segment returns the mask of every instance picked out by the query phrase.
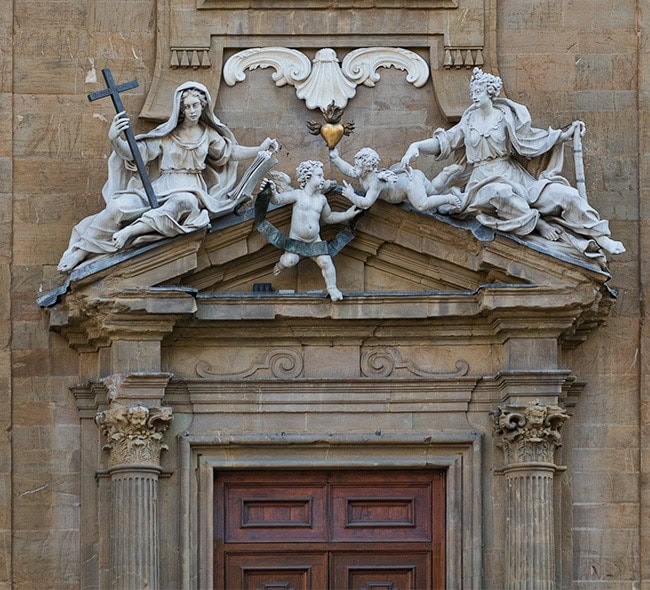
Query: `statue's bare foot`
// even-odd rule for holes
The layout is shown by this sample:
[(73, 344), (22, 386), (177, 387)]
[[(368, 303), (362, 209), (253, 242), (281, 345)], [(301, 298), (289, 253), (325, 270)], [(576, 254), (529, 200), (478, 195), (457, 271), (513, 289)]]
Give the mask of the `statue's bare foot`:
[(561, 234), (561, 230), (558, 228), (552, 226), (540, 218), (538, 219), (536, 227), (540, 234), (546, 239), (552, 241), (556, 241), (560, 238)]
[(595, 240), (601, 247), (604, 250), (608, 253), (613, 255), (620, 254), (624, 253), (626, 250), (622, 242), (614, 240), (605, 236), (595, 238)]
[(275, 276), (277, 276), (285, 269), (278, 263), (277, 262), (273, 269), (272, 274)]
[(460, 210), (462, 203), (461, 199), (458, 196), (454, 195), (448, 195), (447, 198), (446, 204), (452, 207), (448, 210), (451, 212), (452, 211), (456, 211)]
[(342, 300), (343, 296), (341, 292), (338, 288), (334, 287), (329, 287), (327, 290), (329, 294), (332, 301), (337, 301)]
[(112, 242), (117, 251), (123, 248), (131, 237), (130, 227), (125, 227), (114, 234), (112, 238)]
[(76, 248), (65, 252), (60, 261), (57, 268), (60, 272), (68, 272), (75, 268), (79, 264), (88, 256), (88, 252)]

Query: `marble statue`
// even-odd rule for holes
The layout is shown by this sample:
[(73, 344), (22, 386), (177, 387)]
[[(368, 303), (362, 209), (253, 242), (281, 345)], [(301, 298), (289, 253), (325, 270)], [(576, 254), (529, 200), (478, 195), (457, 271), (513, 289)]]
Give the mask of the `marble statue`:
[[(274, 181), (265, 178), (261, 186), (261, 191), (270, 186), (272, 193), (271, 202), (278, 204), (292, 204), (289, 239), (305, 244), (314, 244), (322, 241), (320, 235), (320, 223), (340, 223), (350, 220), (361, 211), (354, 205), (342, 212), (332, 212), (324, 192), (325, 184), (322, 162), (309, 160), (300, 163), (296, 170), (296, 178), (301, 188), (278, 192)], [(336, 285), (336, 271), (331, 256), (325, 252), (312, 257), (320, 268), (325, 282), (327, 291), (332, 301), (342, 300), (342, 294)], [(277, 276), (285, 269), (295, 266), (300, 259), (300, 254), (292, 251), (284, 251), (272, 272)]]
[(589, 204), (586, 198), (561, 175), (564, 143), (574, 138), (575, 134), (584, 135), (585, 127), (581, 121), (575, 121), (565, 130), (533, 128), (528, 110), (522, 105), (506, 98), (497, 98), (503, 85), (500, 78), (475, 68), (470, 83), (470, 96), (473, 104), (464, 112), (459, 123), (448, 130), (437, 129), (431, 138), (411, 143), (400, 162), (406, 166), (421, 153), (435, 155), (439, 160), (455, 154), (467, 166), (466, 175), (460, 184), (462, 205), (448, 213), (460, 216), (471, 216), (487, 227), (522, 236), (538, 233), (546, 240), (564, 242), (577, 249), (586, 257), (602, 261), (604, 253), (619, 254), (625, 251), (623, 244), (611, 238), (609, 226)]
[(151, 131), (135, 138), (148, 170), (160, 207), (151, 207), (132, 163), (133, 158), (127, 143), (121, 136), (130, 123), (124, 112), (118, 113), (111, 123), (108, 134), (114, 150), (108, 161), (108, 178), (101, 192), (107, 204), (102, 211), (84, 219), (74, 227), (69, 244), (58, 265), (60, 271), (69, 272), (89, 256), (116, 252), (128, 247), (136, 238), (140, 241), (160, 239), (190, 232), (208, 226), (210, 219), (231, 213), (245, 195), (234, 199), (231, 193), (237, 179), (238, 161), (255, 158), (260, 151), (279, 149), (275, 139), (266, 138), (258, 147), (239, 146), (231, 130), (214, 115), (212, 101), (206, 87), (196, 82), (187, 82), (177, 88), (174, 95), (172, 113), (168, 120)]
[(435, 211), (442, 205), (449, 205), (453, 211), (461, 206), (461, 200), (457, 195), (448, 192), (444, 194), (448, 183), (463, 170), (463, 166), (453, 164), (444, 168), (442, 172), (430, 181), (421, 170), (407, 168), (386, 170), (377, 168), (380, 161), (379, 154), (375, 150), (366, 147), (356, 153), (354, 167), (341, 158), (336, 149), (330, 150), (330, 160), (345, 176), (358, 179), (365, 192), (364, 196), (356, 194), (350, 184), (344, 181), (343, 195), (360, 208), (367, 209), (378, 199), (395, 204), (407, 201), (419, 211)]

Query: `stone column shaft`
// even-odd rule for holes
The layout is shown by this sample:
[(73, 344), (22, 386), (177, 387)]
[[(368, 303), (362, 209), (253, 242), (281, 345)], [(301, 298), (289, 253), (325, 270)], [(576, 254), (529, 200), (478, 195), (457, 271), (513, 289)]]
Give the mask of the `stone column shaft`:
[(554, 475), (557, 469), (554, 460), (555, 449), (560, 445), (559, 429), (568, 416), (559, 406), (546, 406), (535, 403), (528, 406), (506, 406), (498, 408), (495, 414), (495, 433), (501, 437), (500, 445), (504, 452), (505, 462), (504, 472), (506, 483), (506, 495), (505, 583), (507, 590), (552, 590), (556, 588), (554, 528)]
[(162, 442), (162, 434), (167, 428), (171, 419), (171, 408), (146, 408), (139, 405), (128, 407), (114, 404), (107, 410), (97, 415), (96, 422), (109, 441), (105, 448), (110, 451), (109, 471), (111, 479), (111, 508), (112, 512), (110, 536), (111, 564), (111, 587), (117, 590), (156, 590), (160, 587), (159, 576), (158, 483), (161, 468), (159, 464), (161, 451), (166, 447)]
[(133, 470), (126, 468), (111, 471), (112, 520), (111, 525), (111, 567), (112, 587), (133, 590), (159, 588), (158, 503), (158, 471), (152, 469), (149, 473), (141, 468)]
[(506, 590), (513, 590), (527, 588), (538, 590), (550, 590), (555, 588), (555, 573), (553, 499), (553, 470), (537, 470), (517, 469), (506, 473), (506, 502), (507, 510), (506, 533)]

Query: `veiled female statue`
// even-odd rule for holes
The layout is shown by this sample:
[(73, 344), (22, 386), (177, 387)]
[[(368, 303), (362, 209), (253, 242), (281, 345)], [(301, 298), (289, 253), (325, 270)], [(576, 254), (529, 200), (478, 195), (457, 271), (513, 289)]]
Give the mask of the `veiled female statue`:
[(465, 111), (459, 123), (448, 130), (437, 129), (431, 138), (411, 144), (402, 159), (402, 166), (408, 166), (410, 161), (421, 153), (431, 154), (442, 160), (453, 154), (466, 165), (466, 175), (460, 184), (462, 204), (459, 208), (446, 207), (444, 212), (457, 216), (471, 216), (487, 227), (523, 236), (536, 232), (547, 240), (566, 242), (587, 256), (603, 263), (603, 251), (617, 255), (625, 251), (623, 243), (611, 239), (609, 225), (576, 189), (560, 174), (563, 164), (563, 144), (573, 138), (575, 133), (584, 134), (584, 123), (575, 120), (566, 130), (533, 128), (528, 110), (524, 106), (508, 99), (498, 98), (502, 85), (502, 79), (475, 68), (470, 83), (470, 95), (473, 104)]
[(132, 161), (132, 155), (122, 134), (130, 123), (124, 113), (117, 113), (107, 133), (114, 150), (108, 161), (108, 178), (101, 192), (107, 204), (102, 211), (84, 219), (74, 227), (69, 245), (57, 266), (60, 271), (70, 271), (90, 255), (112, 253), (121, 250), (135, 240), (158, 239), (187, 233), (207, 226), (212, 218), (228, 214), (240, 203), (229, 194), (236, 182), (238, 161), (254, 158), (260, 150), (277, 149), (277, 141), (267, 138), (257, 147), (240, 146), (231, 131), (215, 115), (207, 87), (197, 82), (187, 82), (177, 88), (174, 94), (172, 112), (169, 119), (148, 133), (135, 137), (143, 160), (147, 166), (160, 207), (152, 209)]

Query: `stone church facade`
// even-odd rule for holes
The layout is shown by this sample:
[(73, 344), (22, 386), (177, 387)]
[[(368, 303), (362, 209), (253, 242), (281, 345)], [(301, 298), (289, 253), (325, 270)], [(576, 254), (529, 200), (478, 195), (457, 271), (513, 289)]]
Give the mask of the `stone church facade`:
[[(581, 0), (334, 0), (326, 5), (312, 0), (131, 0), (109, 4), (98, 0), (14, 0), (0, 16), (0, 216), (2, 312), (0, 478), (0, 588), (485, 588), (650, 589), (649, 436), (645, 308), (648, 197), (649, 12), (642, 2)], [(293, 48), (311, 58), (322, 48), (333, 48), (341, 62), (355, 50), (376, 47), (409, 49), (428, 65), (427, 82), (414, 86), (402, 69), (384, 67), (348, 101), (343, 117), (355, 123), (355, 133), (342, 139), (338, 149), (349, 161), (360, 147), (373, 146), (387, 164), (399, 161), (408, 145), (454, 123), (469, 104), (468, 83), (474, 65), (502, 76), (506, 96), (528, 106), (536, 126), (560, 128), (576, 119), (585, 120), (584, 156), (589, 199), (628, 250), (610, 261), (607, 269), (477, 225), (378, 201), (356, 223), (354, 237), (335, 258), (342, 302), (324, 296), (319, 268), (308, 259), (276, 278), (271, 272), (281, 253), (257, 231), (252, 208), (214, 220), (212, 227), (91, 261), (66, 277), (55, 269), (75, 223), (101, 208), (110, 145), (105, 135), (114, 112), (108, 99), (90, 103), (85, 96), (104, 87), (100, 69), (110, 67), (117, 82), (140, 82), (122, 96), (138, 133), (169, 116), (171, 92), (179, 83), (194, 79), (210, 89), (218, 114), (244, 146), (275, 136), (282, 145), (277, 167), (290, 174), (302, 159), (323, 160), (327, 177), (341, 180), (321, 137), (310, 135), (305, 122), (321, 116), (299, 99), (292, 83), (276, 86), (272, 62), (230, 83), (223, 70), (237, 52), (256, 47)], [(282, 207), (269, 210), (268, 220), (285, 232), (292, 212)], [(441, 164), (425, 158), (417, 163), (438, 171)], [(348, 206), (336, 195), (332, 208)]]

